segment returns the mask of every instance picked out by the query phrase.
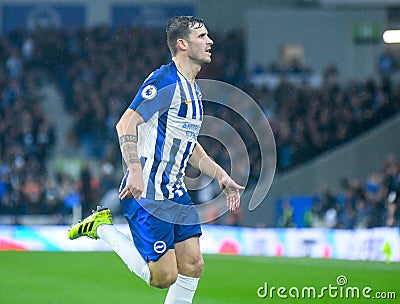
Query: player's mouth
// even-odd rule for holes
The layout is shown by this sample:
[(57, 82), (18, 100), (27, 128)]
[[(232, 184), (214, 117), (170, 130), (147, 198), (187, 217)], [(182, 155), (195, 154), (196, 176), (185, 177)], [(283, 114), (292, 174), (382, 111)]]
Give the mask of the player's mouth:
[(209, 53), (211, 56), (211, 48), (207, 48), (209, 49), (206, 49), (206, 53)]

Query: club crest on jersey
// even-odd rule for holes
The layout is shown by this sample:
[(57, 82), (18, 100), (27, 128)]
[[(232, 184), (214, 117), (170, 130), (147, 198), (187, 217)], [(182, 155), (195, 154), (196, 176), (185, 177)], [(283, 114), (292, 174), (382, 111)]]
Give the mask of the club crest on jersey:
[(186, 104), (188, 105), (189, 104), (193, 101), (190, 100), (186, 100), (185, 103)]
[(154, 98), (157, 94), (157, 88), (155, 86), (150, 84), (151, 85), (147, 85), (142, 91), (141, 95), (143, 99), (149, 100)]
[(163, 241), (156, 241), (153, 246), (155, 252), (158, 253), (162, 253), (166, 251), (167, 247), (165, 242)]

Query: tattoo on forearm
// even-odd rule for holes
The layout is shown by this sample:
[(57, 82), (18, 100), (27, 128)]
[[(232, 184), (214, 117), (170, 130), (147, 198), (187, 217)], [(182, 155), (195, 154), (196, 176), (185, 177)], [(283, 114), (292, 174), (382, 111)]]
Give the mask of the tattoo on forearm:
[(125, 134), (127, 135), (123, 135), (119, 137), (119, 143), (121, 147), (122, 145), (123, 144), (129, 142), (137, 143), (138, 141), (138, 137), (135, 135), (129, 134)]
[(140, 160), (137, 153), (137, 143), (132, 143), (134, 144), (126, 144), (123, 146), (122, 147), (122, 154), (125, 161), (127, 165), (140, 162)]
[(140, 162), (140, 160), (137, 153), (137, 145), (138, 139), (137, 135), (130, 134), (126, 134), (119, 137), (119, 141), (123, 157), (127, 165)]
[(127, 144), (122, 147), (123, 152), (126, 153), (136, 153), (137, 151), (137, 144)]
[(127, 157), (125, 158), (124, 158), (127, 165), (131, 164), (140, 163), (140, 159), (138, 158), (137, 154), (130, 154), (125, 156)]

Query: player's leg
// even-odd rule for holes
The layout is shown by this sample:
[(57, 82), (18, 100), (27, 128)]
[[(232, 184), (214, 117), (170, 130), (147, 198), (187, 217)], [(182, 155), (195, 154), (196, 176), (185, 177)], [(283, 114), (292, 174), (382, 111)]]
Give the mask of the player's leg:
[[(100, 225), (98, 231), (99, 237), (108, 242), (113, 249), (121, 258), (132, 272), (133, 272), (140, 277), (148, 284), (157, 288), (167, 288), (175, 282), (178, 274), (175, 254), (173, 249), (165, 250), (161, 249), (157, 249), (158, 251), (164, 251), (160, 253), (152, 252), (154, 249), (154, 241), (148, 247), (144, 241), (137, 241), (137, 237), (135, 238), (138, 245), (138, 249), (132, 240), (128, 238), (112, 226), (104, 225)], [(149, 262), (148, 264), (142, 256), (143, 254)]]
[[(100, 238), (109, 244), (113, 250), (117, 253), (130, 270), (144, 280), (149, 285), (159, 288), (167, 288), (176, 281), (178, 272), (177, 269), (176, 259), (173, 247), (173, 225), (162, 221), (154, 217), (148, 213), (131, 199), (126, 199), (124, 205), (127, 218), (135, 243), (129, 238), (113, 226), (110, 210), (106, 208), (99, 208), (91, 215), (71, 228), (68, 234), (69, 239), (74, 239), (85, 236), (95, 239)], [(131, 209), (127, 206), (135, 206)], [(135, 241), (138, 246), (136, 248)]]
[(151, 277), (150, 285), (154, 287), (163, 289), (171, 286), (177, 279), (178, 274), (176, 258), (174, 249), (170, 249), (156, 261), (152, 261), (148, 264), (150, 269)]
[(180, 303), (192, 303), (193, 298), (204, 266), (204, 262), (200, 251), (199, 236), (202, 234), (201, 229), (199, 216), (189, 195), (187, 193), (174, 201), (182, 206), (179, 213), (179, 217), (180, 223), (174, 226), (174, 245), (178, 271), (177, 281), (171, 286), (166, 297), (165, 304)]
[(199, 236), (195, 236), (175, 244), (175, 252), (178, 270), (178, 274), (176, 282), (171, 286), (166, 297), (165, 304), (180, 303), (191, 303), (197, 288), (198, 282), (204, 267), (204, 262), (200, 251)]
[(96, 239), (100, 238), (107, 242), (112, 248), (121, 258), (132, 272), (133, 272), (149, 284), (150, 280), (150, 270), (146, 262), (140, 254), (131, 239), (130, 239), (114, 227), (110, 210), (106, 208), (97, 207), (99, 208), (89, 216), (77, 224), (73, 225), (69, 231), (68, 236), (71, 240), (84, 236)]
[(195, 236), (175, 244), (175, 252), (177, 263), (178, 273), (186, 276), (200, 278), (204, 267), (204, 261), (200, 249), (199, 236)]
[(150, 270), (150, 277), (149, 284), (154, 287), (161, 288), (167, 288), (176, 281), (178, 273), (174, 248), (174, 224), (163, 220), (153, 215), (148, 210), (160, 209), (164, 208), (162, 202), (142, 198), (139, 203), (136, 199), (125, 199), (121, 205), (126, 219), (127, 219), (135, 245), (143, 259), (147, 262)]
[(108, 243), (113, 250), (123, 261), (126, 264), (130, 271), (134, 273), (142, 279), (148, 284), (150, 284), (151, 275), (149, 267), (147, 263), (143, 258), (136, 247), (133, 241), (113, 226), (107, 225), (100, 225), (97, 230), (98, 236), (103, 240)]

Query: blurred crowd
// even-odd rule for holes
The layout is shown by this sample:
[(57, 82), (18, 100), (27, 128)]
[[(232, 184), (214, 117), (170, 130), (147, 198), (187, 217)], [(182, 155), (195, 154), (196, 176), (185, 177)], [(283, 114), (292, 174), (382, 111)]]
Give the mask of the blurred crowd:
[[(121, 161), (115, 129), (115, 124), (148, 74), (170, 60), (163, 30), (136, 27), (112, 29), (104, 26), (70, 32), (54, 29), (31, 33), (15, 32), (0, 40), (0, 82), (2, 86), (0, 105), (0, 214), (58, 214), (62, 216), (71, 212), (71, 207), (80, 202), (87, 209), (93, 208), (101, 197), (112, 187), (118, 187), (119, 179), (109, 173), (120, 167)], [(287, 71), (277, 68), (273, 70), (280, 76), (280, 84), (275, 89), (252, 84), (247, 76), (244, 63), (245, 53), (243, 32), (238, 31), (223, 33), (213, 33), (213, 62), (201, 70), (199, 78), (216, 79), (235, 85), (251, 96), (260, 107), (270, 123), (276, 142), (278, 162), (277, 169), (282, 172), (350, 139), (397, 112), (400, 107), (400, 86), (395, 86), (388, 77), (377, 80), (354, 81), (345, 85), (338, 84), (336, 67), (327, 67), (321, 87), (312, 87), (306, 82), (300, 84), (290, 82), (287, 77)], [(81, 151), (84, 158), (95, 159), (101, 163), (102, 176), (95, 176), (87, 164), (83, 165), (80, 175), (74, 179), (63, 171), (50, 175), (47, 167), (50, 153), (56, 142), (54, 127), (45, 116), (40, 106), (40, 87), (46, 77), (57, 84), (63, 96), (65, 109), (73, 118), (74, 126), (68, 139), (71, 150)], [(251, 129), (233, 112), (211, 103), (206, 106), (206, 113), (232, 123), (242, 137), (249, 151), (250, 169), (240, 167), (241, 175), (249, 175), (249, 186), (256, 182), (260, 171), (260, 145)], [(216, 161), (229, 171), (230, 167), (230, 154), (217, 142), (209, 137), (199, 139)], [(213, 196), (218, 187), (212, 187), (204, 191), (195, 191), (194, 195), (201, 201)], [(289, 73), (303, 73), (306, 71), (293, 67)], [(247, 111), (245, 104), (242, 111)]]
[(308, 227), (318, 227), (348, 229), (366, 228), (387, 226), (391, 227), (400, 225), (400, 219), (398, 206), (400, 201), (400, 161), (398, 157), (394, 155), (389, 155), (382, 164), (381, 171), (372, 173), (364, 180), (343, 178), (342, 183), (342, 191), (335, 194), (326, 187), (315, 200), (311, 209), (306, 215), (306, 222)]
[(0, 56), (1, 60), (0, 75), (0, 85), (1, 89), (0, 96), (0, 214), (23, 214), (54, 213), (58, 207), (55, 203), (53, 194), (55, 186), (47, 177), (47, 160), (55, 141), (54, 129), (44, 114), (40, 104), (40, 76), (38, 71), (27, 66), (31, 54), (29, 48), (26, 44), (21, 44), (12, 36), (8, 39), (0, 39)]
[(398, 112), (400, 104), (400, 85), (393, 87), (390, 78), (382, 78), (378, 81), (370, 79), (358, 82), (354, 81), (343, 85), (339, 85), (336, 78), (328, 71), (321, 87), (311, 87), (307, 82), (299, 86), (287, 81), (284, 73), (277, 88), (273, 90), (263, 87), (251, 87), (246, 89), (260, 105), (264, 111), (273, 130), (276, 142), (278, 159), (277, 166), (279, 170), (286, 170), (342, 143), (366, 131), (373, 126)]

